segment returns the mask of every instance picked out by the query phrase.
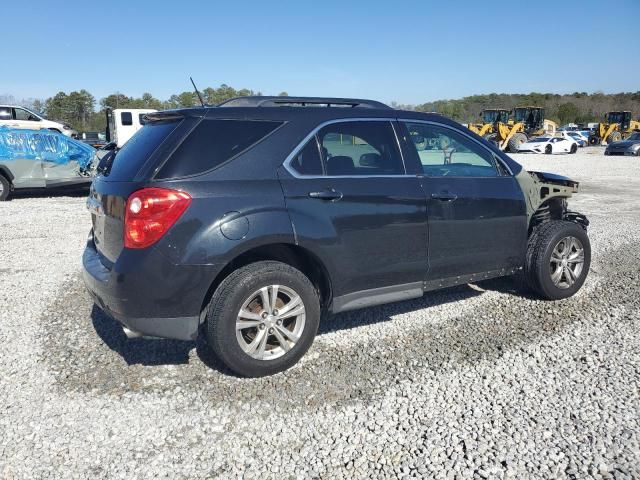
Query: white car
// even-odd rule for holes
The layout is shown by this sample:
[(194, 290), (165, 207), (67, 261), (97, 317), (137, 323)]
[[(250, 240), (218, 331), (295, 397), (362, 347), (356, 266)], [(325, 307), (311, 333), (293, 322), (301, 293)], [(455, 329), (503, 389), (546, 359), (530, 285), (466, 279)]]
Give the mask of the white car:
[(583, 147), (589, 144), (588, 138), (579, 131), (560, 131), (561, 136), (565, 138), (569, 138), (575, 140), (579, 147)]
[(0, 126), (6, 125), (13, 128), (32, 129), (36, 130), (41, 129), (46, 129), (59, 132), (67, 136), (71, 136), (76, 133), (70, 126), (57, 122), (45, 119), (42, 115), (35, 112), (22, 106), (4, 105), (0, 105)]
[(537, 153), (541, 154), (576, 153), (578, 148), (577, 142), (571, 138), (543, 136), (541, 137), (537, 137), (519, 145), (518, 150), (519, 153)]

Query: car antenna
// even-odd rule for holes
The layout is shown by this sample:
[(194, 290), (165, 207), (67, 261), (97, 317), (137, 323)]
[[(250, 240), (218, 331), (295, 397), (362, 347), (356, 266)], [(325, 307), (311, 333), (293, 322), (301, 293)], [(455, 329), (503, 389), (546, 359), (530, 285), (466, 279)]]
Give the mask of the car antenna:
[(194, 82), (192, 77), (190, 77), (190, 80), (198, 97), (202, 107), (205, 107), (205, 104), (201, 95)]

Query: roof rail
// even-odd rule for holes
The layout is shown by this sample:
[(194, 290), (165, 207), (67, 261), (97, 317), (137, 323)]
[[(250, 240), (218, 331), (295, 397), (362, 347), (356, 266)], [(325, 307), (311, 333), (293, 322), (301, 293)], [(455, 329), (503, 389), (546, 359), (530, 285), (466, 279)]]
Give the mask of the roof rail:
[(297, 106), (304, 107), (308, 106), (347, 107), (355, 108), (357, 107), (383, 109), (392, 109), (388, 105), (372, 100), (344, 98), (304, 97), (274, 96), (246, 96), (244, 97), (237, 97), (220, 103), (217, 107), (266, 107), (289, 106)]

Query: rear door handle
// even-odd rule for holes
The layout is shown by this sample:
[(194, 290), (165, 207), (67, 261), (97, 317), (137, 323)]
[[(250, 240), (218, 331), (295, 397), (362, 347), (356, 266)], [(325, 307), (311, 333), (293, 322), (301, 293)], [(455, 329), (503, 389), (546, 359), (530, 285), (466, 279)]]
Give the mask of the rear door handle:
[(337, 201), (343, 198), (343, 194), (342, 193), (333, 189), (325, 189), (325, 190), (313, 192), (309, 192), (309, 197), (312, 198), (331, 201)]
[(448, 193), (449, 192), (442, 192), (438, 193), (432, 193), (430, 198), (442, 201), (453, 201), (457, 199), (457, 195)]

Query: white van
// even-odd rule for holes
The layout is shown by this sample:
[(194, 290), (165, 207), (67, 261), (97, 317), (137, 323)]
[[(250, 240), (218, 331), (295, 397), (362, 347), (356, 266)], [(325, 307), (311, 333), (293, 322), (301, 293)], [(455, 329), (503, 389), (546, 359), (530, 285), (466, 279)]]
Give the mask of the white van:
[(106, 113), (107, 117), (107, 128), (106, 132), (107, 142), (111, 142), (116, 143), (117, 148), (121, 148), (145, 123), (144, 116), (149, 113), (155, 112), (158, 110), (150, 109), (107, 109)]

